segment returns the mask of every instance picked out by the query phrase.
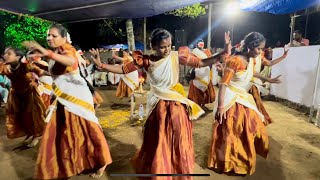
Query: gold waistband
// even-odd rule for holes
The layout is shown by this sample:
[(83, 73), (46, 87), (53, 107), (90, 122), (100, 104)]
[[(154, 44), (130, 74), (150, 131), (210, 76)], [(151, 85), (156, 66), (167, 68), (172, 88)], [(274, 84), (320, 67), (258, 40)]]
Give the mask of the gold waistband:
[(210, 84), (205, 81), (199, 78), (196, 78), (194, 79), (205, 85), (205, 86), (209, 86), (207, 85)]
[(48, 84), (44, 82), (41, 82), (43, 86), (47, 89), (52, 91), (53, 90), (52, 85)]
[(229, 86), (229, 89), (237, 93), (238, 95), (252, 104), (255, 104), (255, 102), (251, 94), (250, 94), (245, 90), (232, 86)]
[(131, 83), (135, 86), (136, 89), (139, 85), (136, 84), (132, 79), (125, 75), (124, 74), (124, 78), (125, 78)]
[(53, 84), (52, 86), (55, 94), (56, 96), (65, 100), (73, 103), (83, 107), (84, 108), (92, 112), (94, 112), (94, 106), (91, 104), (85, 101), (73, 96), (63, 93), (57, 86)]
[(183, 86), (179, 83), (175, 84), (175, 85), (171, 87), (171, 89), (177, 92), (183, 96), (186, 97), (187, 96)]

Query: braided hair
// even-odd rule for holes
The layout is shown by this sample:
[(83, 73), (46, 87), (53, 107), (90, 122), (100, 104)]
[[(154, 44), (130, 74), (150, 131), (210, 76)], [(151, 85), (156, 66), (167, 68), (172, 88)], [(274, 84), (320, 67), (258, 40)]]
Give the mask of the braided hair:
[(151, 34), (150, 39), (149, 37), (151, 47), (154, 47), (159, 45), (161, 41), (168, 38), (172, 38), (172, 36), (170, 32), (164, 29), (160, 28), (153, 30)]
[(253, 32), (249, 33), (249, 34), (245, 36), (244, 41), (243, 52), (248, 52), (249, 50), (253, 50), (255, 48), (259, 47), (261, 43), (266, 41), (265, 37), (260, 33), (258, 32)]
[(51, 25), (49, 29), (51, 29), (56, 28), (61, 36), (62, 37), (67, 37), (68, 36), (68, 32), (66, 28), (62, 25), (57, 23), (55, 23)]

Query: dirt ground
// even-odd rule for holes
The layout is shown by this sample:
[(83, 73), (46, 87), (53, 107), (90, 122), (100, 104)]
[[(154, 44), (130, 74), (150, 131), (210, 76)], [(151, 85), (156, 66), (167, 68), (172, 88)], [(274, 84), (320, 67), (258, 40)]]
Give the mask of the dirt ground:
[[(265, 104), (267, 110), (275, 123), (267, 127), (270, 140), (270, 153), (267, 160), (260, 157), (257, 158), (257, 167), (256, 171), (253, 175), (244, 177), (237, 177), (217, 174), (211, 171), (206, 168), (207, 157), (212, 131), (213, 114), (210, 110), (205, 116), (194, 122), (193, 137), (194, 135), (195, 162), (195, 173), (199, 173), (210, 174), (210, 177), (195, 177), (194, 180), (203, 179), (236, 180), (244, 179), (245, 180), (320, 180), (320, 129), (311, 124), (306, 122), (307, 116), (294, 110), (275, 102), (266, 101)], [(120, 99), (115, 97), (115, 89), (111, 90), (100, 90), (105, 98), (105, 102), (100, 108), (97, 113), (105, 132), (111, 151), (113, 163), (107, 167), (106, 172), (101, 179), (117, 180), (136, 179), (132, 177), (115, 177), (110, 175), (119, 173), (124, 174), (135, 173), (128, 161), (142, 144), (142, 136), (141, 127), (131, 127), (128, 119), (130, 106), (129, 98)], [(8, 140), (6, 136), (4, 113), (1, 111), (0, 142), (0, 180), (17, 180), (32, 179), (34, 171), (38, 148), (26, 149), (15, 149), (23, 139)], [(92, 179), (87, 175), (80, 175), (71, 178), (71, 180), (79, 180)], [(138, 101), (143, 102), (144, 98)], [(208, 105), (209, 109), (213, 106)]]

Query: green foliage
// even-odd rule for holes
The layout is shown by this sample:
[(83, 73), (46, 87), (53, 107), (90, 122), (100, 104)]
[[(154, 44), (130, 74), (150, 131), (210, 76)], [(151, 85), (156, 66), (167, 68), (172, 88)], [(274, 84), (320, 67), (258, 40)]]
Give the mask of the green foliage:
[(181, 17), (185, 17), (196, 18), (202, 15), (205, 15), (206, 13), (206, 11), (204, 7), (199, 3), (196, 4), (179, 9), (171, 11), (170, 11), (164, 14), (168, 14)]
[(1, 30), (3, 28), (5, 28), (17, 19), (17, 15), (11, 14), (4, 11), (1, 11), (0, 9), (0, 22), (1, 28), (0, 26)]
[(99, 36), (103, 42), (108, 42), (110, 41), (110, 37), (112, 37), (116, 36), (118, 40), (117, 41), (121, 40), (123, 44), (124, 43), (126, 38), (126, 31), (125, 20), (123, 19), (119, 19), (107, 19), (105, 20), (101, 23), (99, 23)]
[(34, 40), (45, 46), (47, 44), (46, 41), (46, 34), (48, 29), (51, 24), (51, 22), (30, 16), (20, 16), (1, 11), (0, 10), (1, 23), (2, 27), (1, 32), (4, 34), (0, 34), (1, 39), (3, 39), (2, 41), (6, 47), (9, 46), (20, 47), (21, 49), (21, 44), (23, 41), (30, 40)]

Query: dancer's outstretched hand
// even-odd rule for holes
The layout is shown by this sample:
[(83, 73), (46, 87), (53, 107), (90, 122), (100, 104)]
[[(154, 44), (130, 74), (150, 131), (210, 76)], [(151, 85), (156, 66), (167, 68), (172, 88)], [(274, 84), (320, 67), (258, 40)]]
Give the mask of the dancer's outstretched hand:
[(225, 120), (226, 118), (226, 112), (224, 112), (224, 108), (222, 107), (218, 107), (217, 116), (219, 123), (220, 124), (222, 124), (224, 118)]
[(284, 46), (284, 53), (282, 57), (284, 58), (287, 57), (288, 53), (289, 50), (287, 46)]
[(215, 64), (215, 65), (217, 69), (218, 72), (221, 72), (224, 68), (222, 64), (218, 62)]
[(21, 44), (28, 49), (34, 51), (32, 50), (37, 50), (41, 53), (39, 53), (31, 55), (30, 55), (27, 57), (41, 56), (41, 57), (46, 56), (49, 54), (48, 50), (42, 47), (41, 45), (34, 41), (25, 41)]
[(230, 31), (226, 32), (225, 33), (225, 44), (231, 44)]
[(230, 35), (230, 31), (226, 32), (225, 33), (225, 44), (227, 45), (226, 50), (225, 48), (226, 54), (227, 56), (231, 55), (232, 47)]
[(281, 83), (281, 80), (279, 78), (282, 76), (280, 75), (275, 78), (270, 79), (268, 82), (271, 83), (277, 83), (277, 84)]
[(94, 62), (96, 65), (100, 67), (102, 65), (100, 57), (99, 50), (97, 49), (92, 48), (92, 49), (88, 51), (91, 53), (91, 56), (92, 54), (91, 58)]

